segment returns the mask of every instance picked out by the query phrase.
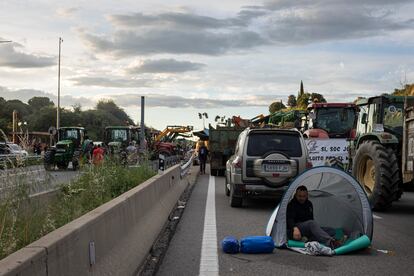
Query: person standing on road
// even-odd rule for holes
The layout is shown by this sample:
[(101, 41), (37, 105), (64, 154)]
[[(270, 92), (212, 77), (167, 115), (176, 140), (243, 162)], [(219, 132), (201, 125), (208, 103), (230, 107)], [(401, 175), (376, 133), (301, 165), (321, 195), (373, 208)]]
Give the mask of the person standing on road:
[(93, 151), (93, 164), (96, 165), (101, 165), (103, 161), (104, 155), (104, 151), (101, 147), (101, 145), (98, 145)]
[(289, 239), (300, 240), (304, 237), (307, 237), (311, 241), (315, 241), (328, 246), (334, 249), (341, 245), (339, 241), (334, 241), (335, 231), (333, 228), (325, 227), (320, 227), (314, 219), (312, 202), (308, 198), (308, 189), (304, 186), (299, 186), (296, 191), (294, 198), (289, 203), (287, 209), (287, 232)]
[(204, 142), (201, 143), (203, 144), (199, 147), (198, 151), (198, 155), (200, 163), (200, 172), (201, 174), (205, 174), (205, 170), (208, 154), (209, 151), (208, 150)]

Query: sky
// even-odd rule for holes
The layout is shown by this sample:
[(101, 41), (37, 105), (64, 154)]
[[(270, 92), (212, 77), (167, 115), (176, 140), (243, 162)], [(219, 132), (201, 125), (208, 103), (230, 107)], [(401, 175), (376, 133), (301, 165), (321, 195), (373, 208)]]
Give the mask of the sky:
[(128, 113), (136, 122), (140, 121), (140, 96), (146, 96), (145, 123), (162, 130), (167, 125), (193, 125), (195, 129), (203, 129), (203, 120), (199, 119), (198, 113), (207, 113), (206, 126), (217, 116), (251, 118), (260, 114), (268, 114), (268, 106), (275, 101), (286, 101), (290, 94), (297, 95), (302, 79), (306, 91), (320, 93), (329, 101), (351, 101), (360, 96), (372, 96), (390, 92), (404, 84), (414, 82), (414, 1), (402, 0), (295, 0), (250, 0), (168, 1), (154, 0), (92, 1), (0, 0), (0, 41), (11, 39), (12, 43), (0, 43), (0, 97), (25, 101), (34, 96), (48, 96), (57, 104), (57, 70), (59, 37), (63, 37), (61, 63), (61, 105), (68, 108), (79, 103), (84, 109), (93, 108), (100, 99), (112, 99)]

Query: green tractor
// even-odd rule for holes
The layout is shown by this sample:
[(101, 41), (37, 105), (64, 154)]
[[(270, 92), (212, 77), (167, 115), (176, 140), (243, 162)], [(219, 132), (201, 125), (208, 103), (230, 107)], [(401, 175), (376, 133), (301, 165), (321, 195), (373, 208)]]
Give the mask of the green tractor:
[(55, 146), (50, 148), (45, 154), (44, 159), (44, 166), (46, 170), (53, 170), (56, 166), (60, 169), (67, 169), (70, 162), (72, 163), (72, 169), (76, 171), (79, 167), (79, 162), (81, 154), (81, 147), (84, 141), (85, 129), (82, 127), (63, 127), (58, 130), (58, 141)]
[(140, 138), (139, 134), (140, 132), (140, 127), (134, 126), (110, 126), (106, 127), (105, 126), (104, 142), (108, 149), (110, 155), (117, 155), (128, 146), (133, 141), (135, 141), (137, 146)]
[(356, 133), (356, 137), (351, 146), (352, 166), (352, 173), (361, 184), (365, 190), (369, 198), (372, 207), (377, 210), (384, 210), (390, 207), (393, 201), (398, 200), (402, 194), (402, 186), (403, 182), (409, 181), (407, 178), (403, 181), (402, 168), (402, 159), (406, 154), (403, 149), (403, 146), (406, 142), (406, 136), (407, 128), (405, 127), (406, 117), (405, 107), (414, 105), (414, 97), (393, 96), (389, 95), (383, 95), (360, 100), (356, 103), (360, 110), (357, 123)]

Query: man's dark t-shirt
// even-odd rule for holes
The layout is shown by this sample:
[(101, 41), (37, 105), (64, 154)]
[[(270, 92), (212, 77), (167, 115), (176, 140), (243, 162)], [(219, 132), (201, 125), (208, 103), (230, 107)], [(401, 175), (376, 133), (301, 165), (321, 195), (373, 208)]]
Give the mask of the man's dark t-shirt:
[(201, 160), (204, 161), (207, 159), (208, 154), (208, 150), (206, 146), (201, 146), (199, 149), (199, 158), (201, 162)]
[(312, 201), (307, 200), (302, 204), (298, 202), (296, 198), (294, 197), (290, 202), (288, 205), (287, 210), (287, 232), (289, 239), (292, 239), (293, 235), (293, 228), (299, 223), (314, 219), (313, 214), (313, 206), (311, 202)]

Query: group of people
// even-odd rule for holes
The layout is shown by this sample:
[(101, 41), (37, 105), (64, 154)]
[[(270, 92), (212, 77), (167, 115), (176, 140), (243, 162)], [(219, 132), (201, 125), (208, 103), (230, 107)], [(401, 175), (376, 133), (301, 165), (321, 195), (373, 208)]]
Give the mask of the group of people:
[(86, 163), (97, 165), (101, 165), (104, 159), (105, 151), (103, 147), (102, 148), (100, 144), (94, 145), (93, 141), (88, 138), (90, 137), (86, 136), (84, 142), (82, 146), (82, 155), (85, 162)]

